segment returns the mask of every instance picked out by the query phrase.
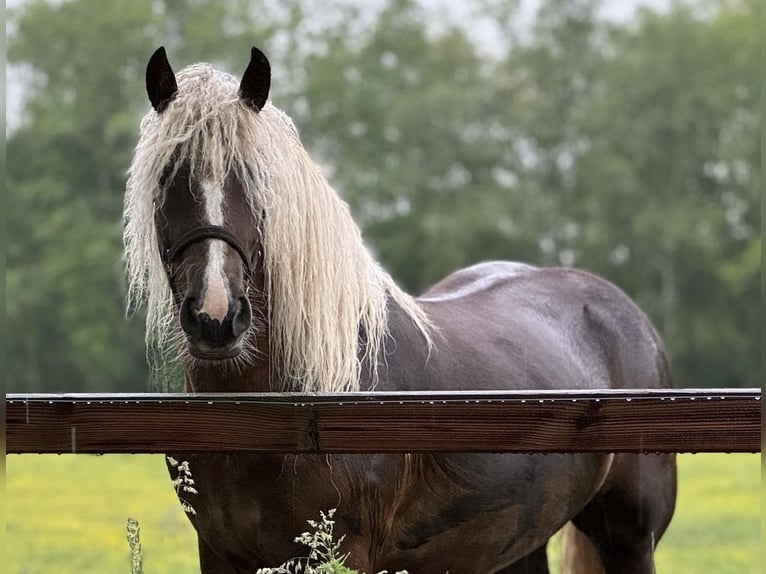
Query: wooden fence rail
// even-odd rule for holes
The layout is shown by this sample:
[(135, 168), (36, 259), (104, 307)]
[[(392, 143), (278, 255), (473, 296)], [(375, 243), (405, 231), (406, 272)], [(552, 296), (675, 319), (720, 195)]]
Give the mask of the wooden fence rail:
[(6, 444), (8, 453), (162, 453), (170, 451), (261, 451), (290, 453), (495, 452), (540, 453), (600, 452), (761, 452), (761, 393), (759, 389), (684, 389), (668, 390), (389, 393), (198, 395), (172, 394), (6, 395)]

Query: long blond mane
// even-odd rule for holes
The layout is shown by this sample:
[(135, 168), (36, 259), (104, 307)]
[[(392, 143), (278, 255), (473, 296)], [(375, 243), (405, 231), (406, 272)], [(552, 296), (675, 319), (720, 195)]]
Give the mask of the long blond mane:
[(303, 147), (291, 119), (269, 102), (258, 114), (244, 106), (238, 97), (238, 80), (201, 63), (182, 70), (177, 76), (178, 94), (162, 114), (152, 111), (144, 118), (126, 186), (124, 242), (129, 283), (129, 310), (147, 304), (147, 346), (163, 352), (169, 347), (176, 324), (171, 293), (161, 260), (153, 214), (161, 193), (158, 182), (165, 166), (187, 160), (193, 172), (203, 173), (220, 183), (232, 173), (244, 184), (254, 215), (266, 211), (262, 234), (272, 362), (277, 365), (286, 388), (323, 392), (358, 390), (363, 363), (371, 360), (374, 384), (382, 344), (387, 332), (387, 301), (389, 297), (401, 306), (430, 344), (428, 318), (412, 297), (400, 290), (367, 250), (346, 203), (339, 198)]

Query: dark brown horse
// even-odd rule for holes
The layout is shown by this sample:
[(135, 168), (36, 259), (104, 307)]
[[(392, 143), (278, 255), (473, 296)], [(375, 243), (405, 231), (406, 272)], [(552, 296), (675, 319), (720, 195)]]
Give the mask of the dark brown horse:
[[(193, 65), (175, 76), (161, 48), (147, 66), (147, 88), (153, 110), (145, 117), (127, 185), (125, 243), (132, 299), (148, 303), (148, 342), (159, 349), (177, 349), (189, 392), (355, 391), (650, 388), (671, 386), (662, 345), (643, 313), (616, 287), (587, 273), (561, 268), (544, 269), (510, 262), (483, 263), (454, 273), (415, 300), (400, 290), (369, 254), (347, 209), (308, 156), (290, 119), (268, 102), (271, 67), (256, 48), (241, 82), (206, 65)], [(570, 520), (589, 539), (609, 574), (652, 574), (654, 548), (670, 521), (676, 493), (674, 456), (473, 454), (288, 456), (268, 454), (186, 454), (197, 492), (183, 495), (196, 511), (190, 518), (198, 533), (202, 573), (251, 573), (260, 567), (277, 565), (302, 551), (292, 540), (321, 509), (337, 508), (335, 529), (344, 535), (349, 566), (368, 572), (407, 569), (414, 574), (548, 573), (545, 550), (548, 539)]]

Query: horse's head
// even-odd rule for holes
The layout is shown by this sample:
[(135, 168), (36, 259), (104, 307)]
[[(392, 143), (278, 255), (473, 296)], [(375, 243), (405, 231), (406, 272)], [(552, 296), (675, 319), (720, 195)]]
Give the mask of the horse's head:
[[(236, 144), (226, 132), (228, 125), (205, 119), (203, 108), (183, 118), (184, 128), (199, 131), (203, 137), (180, 138), (176, 148), (164, 163), (155, 183), (154, 220), (157, 244), (176, 308), (180, 351), (188, 359), (210, 361), (248, 359), (255, 349), (258, 321), (252, 317), (264, 314), (259, 298), (263, 291), (262, 259), (263, 245), (261, 237), (262, 210), (255, 206), (248, 188), (254, 184), (246, 166), (236, 166), (227, 147)], [(164, 114), (178, 113), (172, 106), (183, 97), (164, 51), (161, 47), (148, 62), (145, 88), (160, 122)], [(257, 114), (267, 102), (270, 80), (269, 62), (257, 48), (253, 48), (250, 63), (239, 86), (238, 101), (227, 104), (246, 109), (244, 113)], [(189, 83), (196, 88), (206, 85), (204, 79)], [(203, 106), (226, 105), (227, 102), (203, 102)], [(234, 122), (230, 129), (241, 129)], [(204, 100), (204, 93), (194, 95)], [(199, 102), (193, 102), (192, 107), (199, 107)]]
[(195, 64), (174, 75), (162, 48), (153, 55), (147, 67), (147, 91), (154, 110), (145, 116), (126, 186), (124, 239), (131, 305), (147, 304), (147, 343), (163, 360), (169, 351), (177, 350), (190, 377), (189, 367), (237, 366), (242, 379), (266, 377), (285, 388), (324, 391), (357, 390), (365, 362), (374, 383), (387, 325), (389, 301), (406, 311), (428, 340), (426, 316), (413, 299), (400, 290), (369, 254), (346, 204), (336, 194), (303, 147), (291, 118), (267, 101), (270, 85), (270, 63), (255, 47), (241, 81), (206, 64)]
[(185, 335), (188, 352), (197, 359), (210, 360), (234, 358), (240, 354), (252, 323), (251, 288), (258, 292), (258, 286), (254, 284), (261, 259), (262, 248), (258, 235), (258, 223), (254, 219), (242, 189), (243, 184), (233, 175), (227, 176), (223, 182), (195, 174), (187, 161), (179, 166), (168, 166), (170, 181), (164, 184), (164, 195), (154, 214), (160, 251), (175, 301), (179, 306), (180, 325)]

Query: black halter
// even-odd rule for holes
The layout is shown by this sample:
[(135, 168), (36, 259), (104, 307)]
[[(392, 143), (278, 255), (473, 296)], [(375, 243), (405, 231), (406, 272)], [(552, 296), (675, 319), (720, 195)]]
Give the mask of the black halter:
[(247, 277), (252, 277), (253, 272), (251, 259), (248, 255), (235, 236), (223, 227), (214, 225), (208, 225), (193, 229), (181, 236), (171, 247), (161, 251), (161, 258), (165, 265), (169, 265), (190, 245), (198, 241), (206, 239), (219, 239), (224, 241), (232, 247), (241, 257)]

